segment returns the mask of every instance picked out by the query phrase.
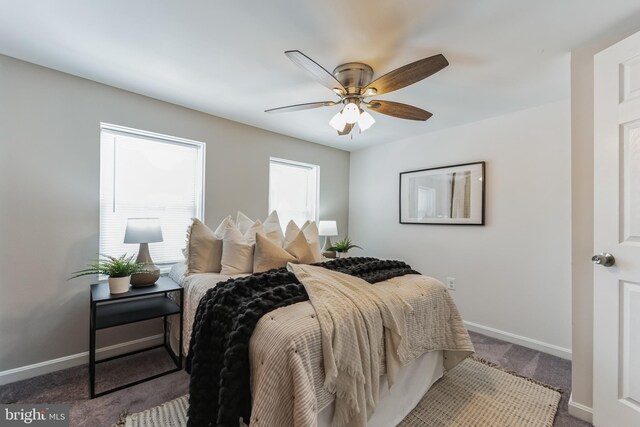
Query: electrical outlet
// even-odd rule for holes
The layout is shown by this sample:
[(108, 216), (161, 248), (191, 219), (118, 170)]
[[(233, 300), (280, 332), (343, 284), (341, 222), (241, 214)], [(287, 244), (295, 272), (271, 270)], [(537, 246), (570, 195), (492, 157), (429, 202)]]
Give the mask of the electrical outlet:
[(448, 289), (454, 291), (456, 290), (456, 278), (452, 277), (447, 277), (446, 280)]

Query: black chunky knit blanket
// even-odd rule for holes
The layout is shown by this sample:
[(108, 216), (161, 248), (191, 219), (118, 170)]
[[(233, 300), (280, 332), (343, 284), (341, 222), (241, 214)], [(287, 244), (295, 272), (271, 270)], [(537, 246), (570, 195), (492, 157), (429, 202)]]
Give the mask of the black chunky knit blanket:
[[(276, 309), (309, 299), (304, 287), (286, 267), (222, 282), (207, 291), (199, 304), (194, 323), (187, 362), (187, 370), (190, 374), (188, 427), (214, 426), (219, 427), (238, 427), (240, 416), (248, 423), (251, 412), (249, 341), (257, 323), (262, 316)], [(339, 259), (316, 264), (325, 268), (352, 275), (373, 283), (408, 274), (419, 274), (404, 262), (361, 257)]]

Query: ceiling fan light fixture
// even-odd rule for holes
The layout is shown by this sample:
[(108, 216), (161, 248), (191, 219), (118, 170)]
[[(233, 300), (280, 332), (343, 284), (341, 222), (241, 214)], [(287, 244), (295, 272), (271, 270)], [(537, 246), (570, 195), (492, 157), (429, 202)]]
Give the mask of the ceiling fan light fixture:
[(360, 110), (358, 106), (354, 103), (349, 103), (342, 109), (342, 114), (347, 124), (352, 124), (356, 123), (359, 119), (360, 115)]
[(336, 131), (341, 132), (343, 131), (347, 123), (342, 113), (343, 112), (339, 112), (335, 115), (334, 115), (332, 119), (330, 120), (329, 125), (336, 130)]
[(450, 64), (443, 55), (439, 54), (418, 60), (389, 72), (372, 81), (373, 70), (369, 65), (358, 62), (351, 62), (340, 65), (331, 73), (303, 53), (297, 50), (289, 50), (284, 53), (295, 64), (310, 75), (314, 79), (339, 97), (340, 100), (313, 102), (269, 109), (264, 112), (275, 113), (298, 111), (343, 104), (343, 109), (330, 119), (329, 123), (341, 136), (351, 134), (356, 124), (361, 132), (367, 130), (375, 123), (375, 119), (368, 113), (361, 109), (361, 105), (381, 114), (407, 120), (427, 121), (433, 114), (413, 106), (396, 102), (383, 100), (372, 100), (367, 102), (365, 98), (392, 92), (414, 84), (438, 72)]
[(363, 132), (370, 128), (375, 122), (375, 120), (372, 115), (365, 111), (363, 111), (360, 115), (358, 121), (358, 125), (360, 129), (361, 132)]

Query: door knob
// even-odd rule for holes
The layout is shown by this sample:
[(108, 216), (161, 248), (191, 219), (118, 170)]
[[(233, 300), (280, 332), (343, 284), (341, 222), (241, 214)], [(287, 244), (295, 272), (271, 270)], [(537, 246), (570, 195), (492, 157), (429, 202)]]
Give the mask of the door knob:
[(597, 254), (592, 257), (592, 262), (597, 265), (601, 265), (607, 267), (613, 266), (615, 263), (615, 259), (613, 255), (609, 253), (605, 252), (602, 253), (598, 254)]

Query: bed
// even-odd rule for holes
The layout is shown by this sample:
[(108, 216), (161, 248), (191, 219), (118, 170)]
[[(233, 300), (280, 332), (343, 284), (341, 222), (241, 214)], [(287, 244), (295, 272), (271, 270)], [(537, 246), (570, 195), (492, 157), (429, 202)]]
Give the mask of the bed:
[[(275, 310), (260, 319), (251, 337), (249, 349), (251, 368), (251, 392), (253, 404), (250, 423), (252, 427), (331, 426), (336, 398), (323, 387), (324, 374), (319, 325), (310, 302), (305, 301)], [(474, 351), (473, 347), (451, 298), (441, 282), (425, 276), (409, 275), (390, 279), (375, 285), (399, 291), (414, 308), (416, 315), (407, 323), (411, 342), (412, 360), (401, 368), (393, 388), (389, 389), (383, 362), (380, 369), (379, 404), (366, 426), (386, 427), (398, 424), (411, 410), (435, 381), (440, 378), (445, 370), (455, 365)], [(220, 282), (245, 275), (228, 276), (215, 273), (207, 273), (184, 276), (184, 262), (173, 266), (170, 277), (185, 288), (184, 309), (184, 354), (188, 353), (194, 317), (200, 300), (206, 292)], [(177, 350), (178, 324), (171, 324), (171, 345)], [(379, 348), (379, 352), (384, 360), (384, 350)], [(274, 390), (288, 390), (274, 394)]]

